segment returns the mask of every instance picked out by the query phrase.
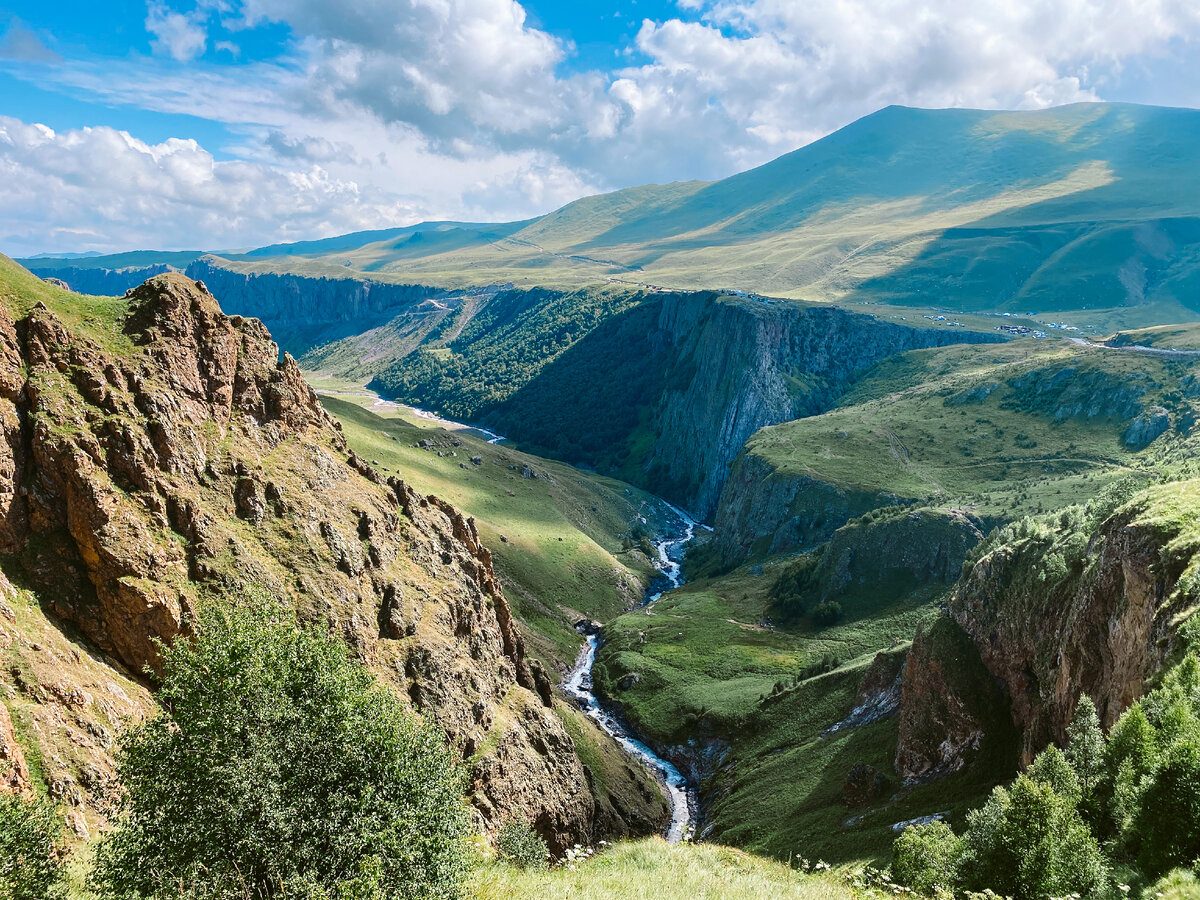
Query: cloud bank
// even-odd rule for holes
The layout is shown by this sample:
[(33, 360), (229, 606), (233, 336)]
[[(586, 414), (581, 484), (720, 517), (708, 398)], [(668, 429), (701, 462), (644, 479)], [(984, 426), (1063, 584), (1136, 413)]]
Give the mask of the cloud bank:
[[(53, 134), (10, 118), (0, 133), (3, 217), (34, 222), (28, 242), (64, 247), (170, 245), (228, 247), (413, 222), (422, 217), (504, 219), (538, 214), (587, 192), (653, 181), (722, 177), (795, 148), (886, 104), (1030, 109), (1111, 96), (1127, 68), (1174, 57), (1183, 70), (1196, 61), (1200, 7), (1186, 0), (1016, 0), (963, 4), (957, 0), (680, 0), (677, 16), (644, 21), (611, 70), (580, 70), (570, 40), (540, 30), (517, 0), (363, 0), (351, 5), (323, 0), (150, 0), (144, 21), (155, 56), (114, 60), (68, 59), (38, 75), (99, 100), (166, 113), (185, 112), (223, 123), (236, 137), (229, 147), (206, 149), (187, 139), (148, 145), (129, 135), (100, 128)], [(285, 29), (287, 46), (272, 56), (237, 62), (249, 37), (262, 28)], [(10, 45), (30, 45), (21, 33)]]

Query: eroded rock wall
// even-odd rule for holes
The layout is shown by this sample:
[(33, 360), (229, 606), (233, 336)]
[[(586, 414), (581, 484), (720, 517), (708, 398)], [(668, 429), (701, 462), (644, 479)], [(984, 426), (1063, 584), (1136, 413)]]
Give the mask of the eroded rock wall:
[[(212, 294), (180, 274), (156, 277), (128, 295), (128, 314), (110, 331), (71, 327), (41, 303), (19, 318), (0, 312), (0, 539), (28, 585), (69, 629), (78, 628), (113, 672), (135, 685), (157, 660), (155, 639), (171, 640), (187, 627), (187, 613), (201, 602), (232, 602), (252, 583), (293, 604), (304, 618), (325, 622), (382, 681), (442, 726), (470, 764), (472, 802), (485, 829), (512, 815), (531, 820), (555, 851), (593, 836), (595, 804), (571, 738), (537, 686), (512, 616), (472, 521), (438, 498), (420, 496), (399, 479), (386, 478), (348, 451), (338, 425), (323, 411), (290, 355), (282, 356), (259, 320), (224, 316)], [(44, 752), (47, 778), (76, 786), (70, 802), (102, 813), (112, 769), (103, 765), (82, 779), (79, 767)], [(14, 702), (33, 704), (58, 670), (50, 665), (36, 684), (9, 683)], [(33, 651), (39, 639), (18, 629), (12, 640)], [(56, 657), (65, 678), (75, 669), (65, 647)], [(134, 697), (119, 714), (137, 714), (143, 701)], [(112, 750), (110, 722), (99, 755)], [(86, 724), (88, 703), (72, 714)]]

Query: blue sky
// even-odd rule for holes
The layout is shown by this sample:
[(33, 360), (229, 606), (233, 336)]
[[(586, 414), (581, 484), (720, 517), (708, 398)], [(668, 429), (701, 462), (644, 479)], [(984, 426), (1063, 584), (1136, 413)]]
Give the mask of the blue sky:
[(888, 103), (935, 107), (1030, 108), (1097, 99), (1200, 106), (1200, 6), (1188, 0), (868, 0), (370, 0), (136, 0), (100, 3), (15, 1), (0, 7), (0, 250), (15, 255), (44, 251), (245, 247), (438, 218), (502, 221), (542, 213), (585, 194), (653, 181), (719, 178), (788, 152)]

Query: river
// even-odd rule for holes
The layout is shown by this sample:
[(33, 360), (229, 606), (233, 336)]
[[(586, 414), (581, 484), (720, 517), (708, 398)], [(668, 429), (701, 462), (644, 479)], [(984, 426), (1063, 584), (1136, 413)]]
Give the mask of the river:
[[(672, 819), (666, 835), (668, 841), (674, 843), (688, 837), (697, 803), (696, 793), (676, 766), (656, 753), (633, 735), (620, 717), (603, 706), (593, 691), (591, 673), (602, 637), (595, 634), (589, 634), (574, 667), (563, 682), (563, 690), (577, 702), (583, 711), (618, 742), (629, 753), (643, 762), (667, 789), (672, 805)], [(655, 563), (662, 576), (650, 585), (640, 608), (646, 607), (660, 599), (666, 592), (683, 584), (684, 580), (681, 562), (684, 548), (701, 526), (685, 513), (663, 501), (679, 518), (681, 531), (674, 536), (655, 542), (659, 558)]]

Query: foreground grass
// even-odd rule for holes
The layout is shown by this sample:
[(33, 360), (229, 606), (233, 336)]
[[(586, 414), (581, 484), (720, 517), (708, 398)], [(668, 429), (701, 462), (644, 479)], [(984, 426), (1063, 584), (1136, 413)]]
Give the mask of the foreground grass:
[(474, 896), (480, 900), (566, 900), (730, 900), (773, 900), (792, 897), (807, 900), (848, 900), (854, 896), (849, 886), (830, 875), (804, 875), (784, 865), (718, 845), (670, 845), (656, 838), (637, 842), (622, 843), (572, 869), (561, 867), (542, 872), (522, 871), (497, 862), (480, 868), (473, 877)]

